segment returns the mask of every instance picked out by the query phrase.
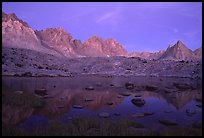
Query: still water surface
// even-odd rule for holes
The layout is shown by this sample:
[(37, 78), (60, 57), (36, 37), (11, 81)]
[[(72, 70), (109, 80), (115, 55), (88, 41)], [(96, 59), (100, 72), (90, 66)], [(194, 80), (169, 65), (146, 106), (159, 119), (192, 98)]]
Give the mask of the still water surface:
[[(35, 89), (43, 88), (47, 90), (48, 95), (47, 95), (45, 108), (35, 109), (33, 113), (28, 116), (21, 121), (17, 126), (29, 129), (41, 126), (46, 126), (51, 121), (56, 119), (63, 123), (70, 123), (71, 120), (78, 117), (92, 117), (101, 121), (105, 120), (97, 115), (102, 112), (106, 112), (110, 114), (110, 117), (105, 119), (110, 119), (115, 121), (125, 118), (142, 123), (146, 128), (155, 128), (160, 129), (165, 127), (169, 127), (159, 123), (158, 119), (170, 119), (177, 122), (178, 126), (187, 127), (191, 127), (194, 121), (202, 122), (202, 107), (195, 106), (201, 103), (194, 99), (202, 95), (201, 82), (184, 78), (161, 78), (131, 77), (127, 77), (83, 76), (77, 76), (75, 77), (3, 77), (3, 85), (10, 89), (12, 91), (20, 90), (25, 92), (34, 93)], [(136, 95), (139, 96), (145, 100), (145, 104), (140, 107), (134, 105), (131, 101)], [(180, 90), (175, 88), (174, 83), (187, 83), (195, 89)], [(158, 90), (154, 91), (148, 91), (143, 88), (148, 85), (158, 86)], [(127, 81), (135, 84), (135, 88), (131, 90), (126, 89), (125, 84)], [(153, 112), (153, 115), (140, 117), (136, 117), (135, 114), (140, 115), (145, 112)], [(186, 111), (188, 108), (197, 112), (191, 116), (187, 115)], [(73, 105), (81, 105), (85, 108), (79, 109), (73, 108)], [(131, 96), (120, 96), (121, 92), (129, 93)], [(94, 90), (85, 90), (89, 86), (94, 87)], [(164, 92), (167, 87), (171, 92)], [(108, 105), (107, 102), (112, 102), (112, 105)], [(85, 101), (85, 99), (90, 99), (93, 101)], [(116, 112), (120, 115), (115, 115)]]

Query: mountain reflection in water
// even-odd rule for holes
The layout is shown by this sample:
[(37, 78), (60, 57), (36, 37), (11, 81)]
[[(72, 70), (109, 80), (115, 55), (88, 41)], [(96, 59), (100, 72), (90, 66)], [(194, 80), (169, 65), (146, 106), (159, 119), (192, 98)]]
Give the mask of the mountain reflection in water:
[[(168, 118), (176, 120), (180, 125), (189, 127), (195, 121), (202, 121), (202, 108), (195, 106), (199, 103), (194, 99), (202, 97), (202, 88), (201, 83), (202, 82), (184, 78), (162, 78), (130, 77), (107, 77), (103, 76), (99, 77), (95, 76), (78, 76), (74, 77), (3, 77), (3, 85), (13, 91), (21, 90), (22, 91), (32, 93), (37, 89), (43, 88), (47, 90), (48, 95), (43, 99), (47, 102), (44, 107), (37, 109), (29, 109), (22, 107), (16, 108), (8, 107), (4, 107), (2, 111), (4, 115), (2, 118), (3, 122), (9, 122), (8, 114), (13, 114), (15, 111), (15, 116), (11, 120), (23, 127), (30, 127), (46, 125), (50, 121), (54, 119), (58, 119), (65, 123), (69, 122), (70, 119), (78, 117), (93, 117), (100, 119), (97, 115), (101, 112), (108, 112), (110, 115), (110, 119), (115, 120), (125, 118), (136, 120), (142, 123), (147, 127), (161, 127), (162, 125), (158, 123), (158, 119)], [(140, 107), (134, 105), (131, 101), (135, 96), (142, 97), (145, 101), (144, 106)], [(191, 89), (181, 90), (175, 88), (174, 83), (184, 83), (184, 82), (191, 86)], [(158, 90), (154, 91), (147, 91), (144, 87), (148, 85), (153, 85), (158, 87)], [(153, 112), (153, 115), (141, 117), (134, 117), (134, 114), (140, 114), (146, 112)], [(195, 115), (189, 117), (186, 113), (186, 109), (192, 109), (196, 111)], [(131, 90), (125, 88), (125, 83), (130, 82), (136, 86)], [(73, 108), (73, 105), (79, 105), (85, 108), (79, 109)], [(122, 91), (130, 94), (130, 96), (121, 96)], [(95, 90), (86, 90), (87, 86), (92, 86)], [(116, 117), (115, 113), (119, 113)], [(166, 91), (167, 88), (170, 91)]]

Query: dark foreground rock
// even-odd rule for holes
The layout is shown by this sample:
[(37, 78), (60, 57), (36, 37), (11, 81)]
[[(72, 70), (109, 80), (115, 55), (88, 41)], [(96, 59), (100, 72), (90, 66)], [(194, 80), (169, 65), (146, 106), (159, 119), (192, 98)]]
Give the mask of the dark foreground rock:
[(176, 82), (173, 82), (173, 85), (178, 89), (182, 91), (188, 90), (189, 89), (193, 89), (193, 87), (189, 84), (185, 83), (181, 84)]
[(48, 95), (47, 94), (47, 90), (45, 89), (36, 89), (35, 92), (35, 94), (42, 96)]
[(84, 89), (88, 90), (94, 90), (94, 87), (93, 86), (89, 86)]
[(159, 123), (166, 125), (173, 126), (178, 125), (178, 123), (172, 120), (166, 119), (162, 119), (158, 121), (161, 122)]
[(115, 103), (111, 101), (110, 101), (106, 103), (109, 105), (113, 105)]
[(154, 85), (148, 85), (144, 88), (148, 91), (154, 91), (158, 89), (158, 87)]
[(134, 84), (130, 82), (129, 82), (125, 83), (126, 90), (127, 89), (131, 90), (134, 89)]
[(118, 94), (120, 94), (120, 95), (124, 96), (128, 96), (132, 95), (126, 92), (122, 92)]
[(85, 107), (81, 105), (73, 105), (72, 107), (77, 109), (81, 109)]
[(135, 105), (139, 107), (141, 107), (145, 104), (145, 100), (142, 98), (135, 98), (130, 101)]

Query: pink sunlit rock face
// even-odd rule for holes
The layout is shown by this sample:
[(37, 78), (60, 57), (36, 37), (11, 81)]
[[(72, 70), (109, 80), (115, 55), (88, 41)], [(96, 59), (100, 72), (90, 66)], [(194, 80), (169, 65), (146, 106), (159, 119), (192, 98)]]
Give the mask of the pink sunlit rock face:
[(166, 50), (161, 50), (158, 52), (132, 52), (128, 53), (124, 47), (118, 42), (114, 38), (109, 38), (105, 40), (96, 35), (91, 37), (83, 43), (77, 39), (73, 39), (72, 35), (68, 33), (62, 28), (48, 28), (44, 30), (34, 30), (25, 22), (19, 19), (14, 13), (10, 14), (5, 14), (7, 13), (2, 12), (2, 41), (3, 47), (11, 47), (25, 49), (29, 49), (49, 54), (56, 56), (67, 57), (72, 57), (72, 58), (88, 56), (89, 57), (104, 57), (117, 56), (138, 57), (148, 59), (174, 60), (200, 60), (202, 57), (202, 47), (194, 51), (194, 52), (186, 47), (180, 40), (173, 46), (169, 46)]
[(3, 48), (2, 57), (3, 61), (2, 66), (2, 74), (5, 75), (30, 76), (71, 76), (74, 74), (98, 74), (134, 76), (159, 76), (196, 77), (201, 77), (202, 73), (201, 64), (202, 66), (202, 47), (194, 51), (194, 52), (186, 47), (180, 40), (174, 45), (169, 47), (165, 50), (161, 50), (158, 52), (134, 52), (130, 53), (118, 42), (115, 39), (111, 38), (104, 40), (100, 37), (95, 35), (91, 37), (83, 43), (78, 39), (74, 39), (71, 34), (67, 33), (63, 28), (48, 28), (44, 30), (34, 30), (25, 22), (19, 19), (14, 13), (10, 14), (2, 13), (2, 40)]
[(192, 50), (188, 49), (180, 40), (173, 46), (168, 47), (166, 51), (160, 58), (161, 59), (166, 59), (181, 60), (194, 60), (196, 58)]

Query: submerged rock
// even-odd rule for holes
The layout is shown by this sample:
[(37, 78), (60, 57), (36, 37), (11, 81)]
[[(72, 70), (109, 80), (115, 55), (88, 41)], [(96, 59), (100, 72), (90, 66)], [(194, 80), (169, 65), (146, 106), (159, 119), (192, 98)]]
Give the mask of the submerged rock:
[(122, 92), (118, 94), (120, 94), (120, 95), (124, 96), (128, 96), (132, 95), (126, 92)]
[(84, 89), (88, 90), (94, 90), (94, 87), (93, 86), (89, 86)]
[(135, 98), (130, 101), (135, 105), (139, 107), (141, 107), (145, 104), (145, 100), (142, 98)]
[(151, 112), (144, 112), (145, 117), (146, 116), (153, 115), (155, 113)]
[(202, 104), (198, 104), (195, 106), (202, 108)]
[(108, 105), (111, 105), (115, 104), (111, 101), (107, 102)]
[(169, 125), (171, 126), (174, 125), (172, 126), (178, 125), (178, 123), (172, 120), (166, 119), (163, 119), (159, 120), (160, 123), (165, 125)]
[(136, 95), (133, 97), (142, 97), (142, 95)]
[(182, 84), (175, 82), (173, 82), (173, 86), (174, 86), (178, 89), (182, 91), (187, 90), (192, 88), (191, 85), (186, 83)]
[(23, 91), (15, 91), (15, 94), (23, 94)]
[(98, 117), (106, 118), (110, 117), (110, 114), (106, 112), (102, 112), (98, 114), (100, 116)]
[(144, 88), (148, 91), (154, 91), (158, 89), (158, 87), (154, 85), (148, 85)]
[(35, 92), (35, 94), (42, 96), (48, 95), (47, 94), (47, 90), (45, 89), (36, 89)]
[(111, 87), (116, 86), (114, 84), (110, 84)]
[(85, 107), (81, 105), (73, 105), (72, 107), (77, 109), (81, 109)]
[(126, 90), (127, 89), (131, 90), (134, 89), (134, 84), (130, 82), (129, 82), (125, 83)]
[(172, 91), (174, 90), (165, 88), (162, 90), (166, 93), (169, 93), (174, 92)]
[(85, 98), (86, 103), (87, 102), (92, 101), (94, 100), (90, 98)]

